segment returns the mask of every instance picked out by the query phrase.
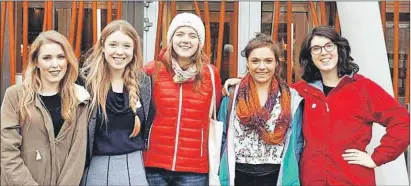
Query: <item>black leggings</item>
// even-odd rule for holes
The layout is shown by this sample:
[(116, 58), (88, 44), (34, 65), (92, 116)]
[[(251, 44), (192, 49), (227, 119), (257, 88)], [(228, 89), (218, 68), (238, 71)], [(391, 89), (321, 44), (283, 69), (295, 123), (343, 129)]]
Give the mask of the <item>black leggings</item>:
[(279, 174), (279, 170), (277, 170), (273, 172), (266, 175), (258, 176), (250, 174), (249, 174), (236, 170), (235, 173), (235, 186), (276, 186)]

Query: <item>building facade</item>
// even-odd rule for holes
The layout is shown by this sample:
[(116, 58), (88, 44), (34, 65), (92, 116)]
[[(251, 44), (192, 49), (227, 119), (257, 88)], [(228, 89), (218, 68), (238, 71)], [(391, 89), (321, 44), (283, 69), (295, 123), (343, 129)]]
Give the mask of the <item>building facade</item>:
[[(215, 64), (219, 63), (219, 69), (223, 81), (230, 77), (236, 77), (246, 72), (245, 61), (240, 54), (249, 39), (254, 36), (254, 32), (261, 32), (269, 35), (276, 34), (275, 40), (282, 46), (284, 53), (283, 61), (287, 67), (285, 76), (290, 84), (300, 80), (301, 73), (298, 62), (299, 47), (306, 34), (316, 25), (325, 24), (334, 26), (341, 31), (358, 50), (353, 52), (354, 57), (359, 64), (362, 72), (377, 79), (382, 78), (380, 82), (388, 92), (392, 92), (400, 103), (409, 108), (410, 87), (409, 78), (410, 64), (409, 60), (410, 48), (410, 1), (388, 2), (371, 2), (367, 4), (348, 2), (297, 1), (276, 3), (272, 1), (226, 1), (223, 6), (221, 1), (199, 2), (185, 1), (169, 1), (161, 3), (157, 1), (135, 1), (91, 2), (53, 1), (50, 9), (46, 9), (46, 2), (27, 2), (27, 14), (24, 2), (19, 1), (8, 3), (1, 1), (1, 43), (0, 54), (1, 65), (0, 97), (2, 100), (5, 89), (16, 81), (18, 84), (24, 67), (24, 47), (29, 48), (31, 43), (43, 29), (45, 14), (51, 15), (51, 28), (60, 32), (69, 38), (76, 36), (72, 47), (79, 50), (79, 58), (81, 63), (86, 53), (94, 43), (93, 36), (98, 35), (103, 27), (112, 19), (120, 18), (129, 21), (136, 29), (143, 40), (143, 54), (145, 63), (155, 58), (155, 41), (162, 42), (156, 35), (165, 37), (168, 25), (175, 14), (181, 12), (190, 12), (199, 14), (206, 24), (210, 31), (208, 35), (211, 61)], [(376, 45), (383, 46), (384, 50), (378, 51), (381, 56), (376, 63), (362, 62), (370, 59), (360, 55), (361, 48), (373, 47)], [(385, 170), (381, 175), (394, 174), (394, 170), (402, 169), (403, 160)], [(28, 46), (24, 45), (24, 22), (25, 14), (28, 20), (27, 38)], [(388, 179), (379, 177), (377, 172), (377, 183), (394, 183)], [(360, 12), (359, 17), (352, 17), (353, 13), (347, 13), (347, 10)], [(362, 40), (354, 37), (369, 32), (368, 37), (364, 36)], [(160, 4), (164, 4), (162, 16), (159, 17)], [(401, 178), (399, 184), (408, 182), (408, 178)], [(14, 10), (10, 17), (10, 8)], [(363, 55), (375, 55), (370, 52)], [(157, 29), (160, 23), (162, 29)], [(71, 23), (75, 16), (74, 25)], [(372, 13), (373, 17), (366, 17)], [(381, 28), (382, 32), (376, 31)]]

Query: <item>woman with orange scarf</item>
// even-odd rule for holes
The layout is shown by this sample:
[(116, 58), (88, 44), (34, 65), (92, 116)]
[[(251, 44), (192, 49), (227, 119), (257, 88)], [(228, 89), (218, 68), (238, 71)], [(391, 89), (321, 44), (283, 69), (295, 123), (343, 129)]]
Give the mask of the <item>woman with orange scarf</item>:
[(255, 38), (249, 41), (242, 54), (247, 60), (247, 66), (248, 72), (231, 94), (231, 96), (223, 98), (220, 109), (219, 118), (223, 118), (226, 120), (227, 136), (224, 146), (222, 159), (220, 167), (220, 180), (222, 185), (300, 185), (298, 173), (298, 162), (301, 152), (303, 141), (301, 130), (301, 111), (300, 104), (302, 99), (294, 89), (290, 88), (280, 75), (282, 70), (282, 64), (279, 60), (280, 56), (280, 49), (270, 38), (262, 34), (258, 33)]

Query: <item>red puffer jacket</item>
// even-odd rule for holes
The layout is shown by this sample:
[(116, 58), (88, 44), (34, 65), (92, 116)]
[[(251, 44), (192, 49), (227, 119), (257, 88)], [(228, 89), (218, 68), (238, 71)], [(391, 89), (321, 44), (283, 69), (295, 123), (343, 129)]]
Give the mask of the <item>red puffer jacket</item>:
[(293, 86), (305, 100), (303, 123), (303, 132), (305, 140), (305, 145), (300, 162), (300, 171), (302, 185), (375, 185), (375, 179), (374, 170), (359, 165), (349, 164), (343, 159), (342, 155), (346, 149), (356, 149), (364, 151), (371, 139), (372, 135), (372, 123), (375, 122), (385, 126), (387, 133), (382, 137), (380, 145), (376, 148), (371, 156), (377, 166), (384, 164), (397, 158), (406, 148), (410, 142), (409, 126), (410, 120), (410, 116), (406, 109), (399, 104), (394, 98), (387, 93), (377, 84), (361, 75), (356, 74), (352, 76), (345, 76), (338, 85), (325, 97), (321, 89), (321, 81), (314, 82), (309, 84), (303, 81), (296, 83)]
[[(155, 104), (156, 110), (149, 139), (148, 149), (144, 154), (144, 158), (145, 166), (150, 167), (162, 168), (174, 171), (202, 173), (208, 173), (208, 139), (209, 117), (209, 111), (212, 95), (212, 84), (210, 71), (207, 65), (204, 65), (203, 72), (203, 82), (199, 92), (194, 91), (194, 82), (179, 84), (174, 83), (172, 77), (174, 76), (168, 72), (163, 64), (159, 71), (153, 90), (153, 99)], [(221, 96), (221, 83), (220, 76), (215, 67), (212, 66), (215, 76), (217, 104), (219, 104)], [(155, 69), (155, 62), (150, 62), (145, 65), (146, 74), (152, 74)]]

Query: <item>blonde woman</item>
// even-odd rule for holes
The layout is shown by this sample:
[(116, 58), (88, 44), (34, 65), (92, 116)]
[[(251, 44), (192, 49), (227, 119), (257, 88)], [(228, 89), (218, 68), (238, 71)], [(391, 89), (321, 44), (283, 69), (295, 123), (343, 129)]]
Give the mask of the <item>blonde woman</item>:
[(71, 46), (64, 36), (55, 31), (48, 31), (40, 34), (32, 44), (27, 66), (22, 84), (9, 87), (6, 91), (1, 108), (1, 185), (79, 185), (83, 173), (77, 172), (78, 168), (84, 167), (86, 152), (87, 120), (87, 107), (89, 95), (85, 89), (75, 84), (78, 74), (78, 64)]
[(141, 40), (136, 31), (129, 23), (123, 20), (116, 20), (108, 24), (103, 30), (100, 38), (97, 43), (91, 50), (91, 54), (87, 57), (84, 68), (85, 78), (85, 86), (90, 92), (92, 98), (89, 114), (90, 112), (88, 147), (89, 145), (88, 158), (89, 162), (85, 171), (82, 184), (89, 185), (147, 185), (142, 158), (142, 150), (145, 149), (151, 123), (149, 112), (152, 112), (151, 99), (151, 79), (141, 71), (142, 63), (142, 55)]
[[(168, 30), (167, 37), (168, 44), (166, 49), (159, 55), (159, 62), (149, 62), (145, 67), (148, 73), (153, 75), (156, 79), (153, 90), (153, 97), (156, 107), (152, 130), (150, 137), (149, 147), (145, 156), (145, 164), (147, 172), (147, 179), (151, 185), (208, 185), (208, 139), (209, 117), (208, 109), (210, 108), (213, 87), (211, 78), (214, 73), (216, 91), (221, 89), (221, 82), (219, 74), (215, 67), (209, 64), (208, 59), (203, 50), (205, 35), (204, 25), (201, 19), (195, 15), (190, 13), (182, 13), (175, 16)], [(217, 103), (222, 95), (217, 94)]]

